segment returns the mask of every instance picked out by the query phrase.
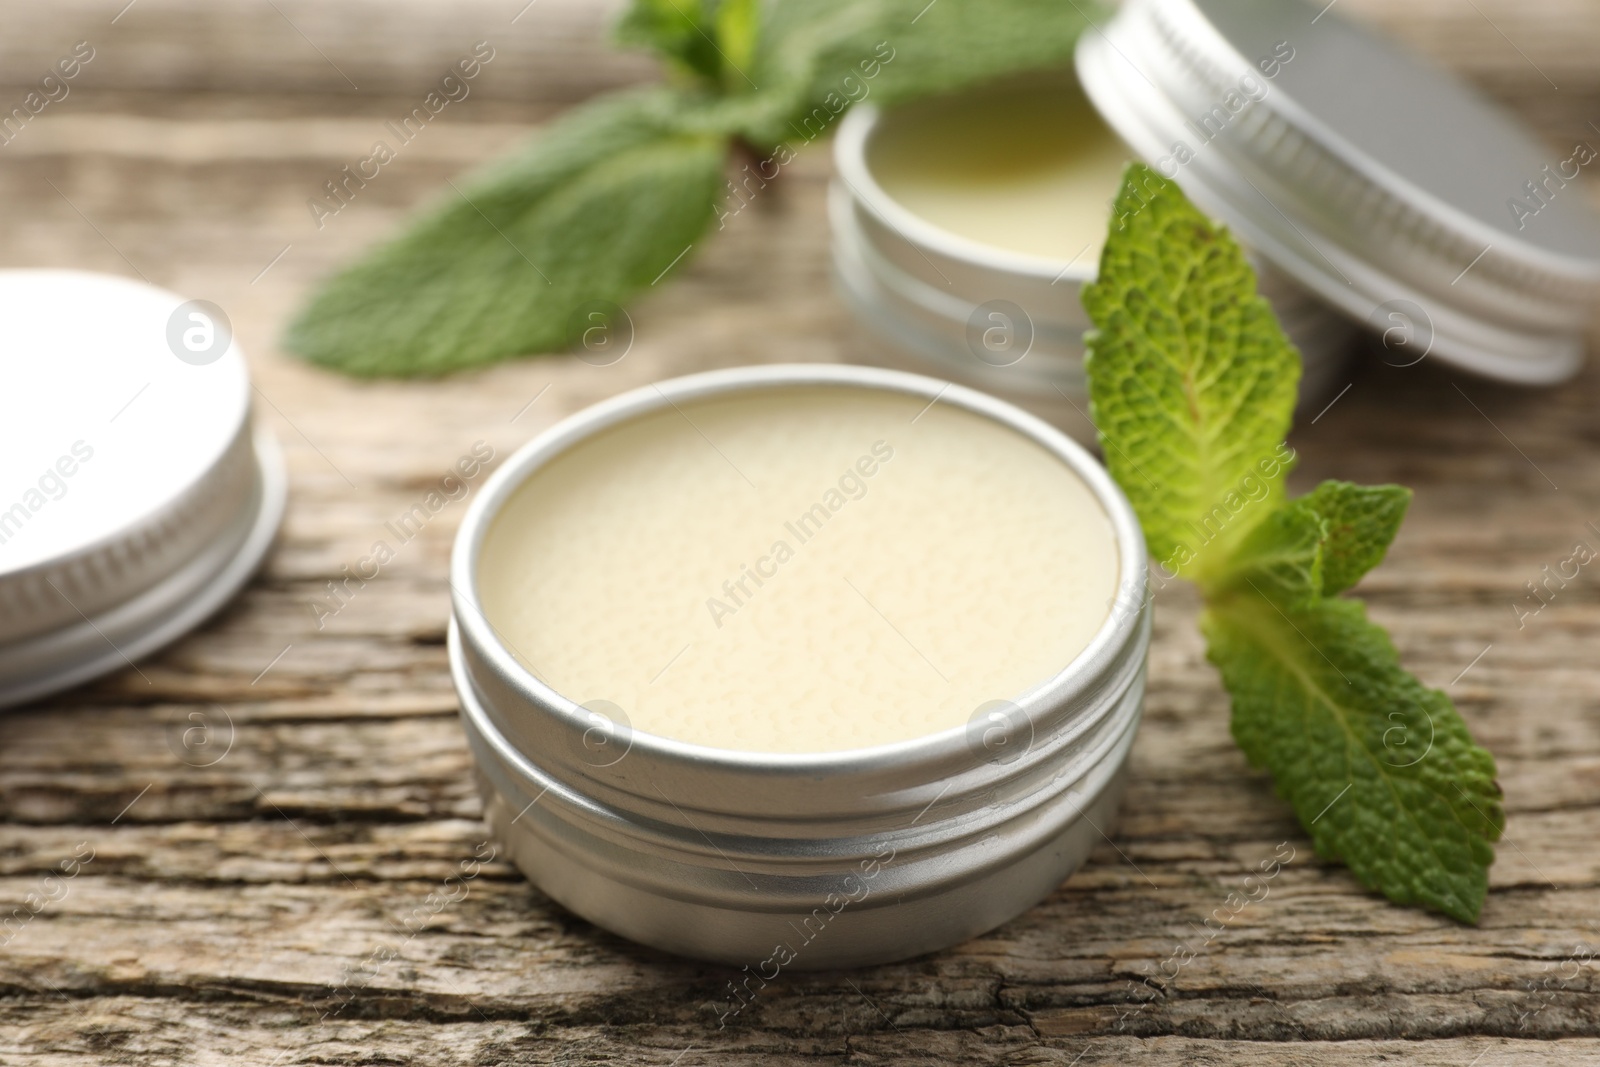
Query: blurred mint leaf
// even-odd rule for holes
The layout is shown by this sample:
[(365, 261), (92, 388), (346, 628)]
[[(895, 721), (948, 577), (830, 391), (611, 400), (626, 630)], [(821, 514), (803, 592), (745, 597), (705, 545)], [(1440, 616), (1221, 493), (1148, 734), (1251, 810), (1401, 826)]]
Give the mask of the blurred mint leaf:
[(771, 149), (820, 137), (844, 110), (871, 95), (883, 102), (952, 90), (1014, 72), (1069, 65), (1077, 33), (1103, 9), (1082, 0), (783, 0), (633, 0), (617, 27), (618, 40), (658, 52), (675, 75), (675, 88), (620, 93), (572, 110), (520, 155), (445, 196), (398, 238), (332, 278), (291, 325), (283, 344), (317, 362), (362, 375), (438, 374), (514, 355), (566, 348), (569, 316), (581, 302), (620, 302), (658, 278), (703, 232), (727, 188), (722, 169), (734, 142)]
[(708, 17), (701, 0), (635, 0), (616, 25), (615, 36), (620, 43), (652, 49), (680, 73), (713, 82), (719, 79), (722, 63), (714, 38), (715, 26), (713, 19)]
[(1283, 480), (1294, 455), (1283, 445), (1295, 402), (1300, 370), (1298, 354), (1283, 333), (1269, 305), (1257, 292), (1254, 272), (1227, 231), (1201, 214), (1173, 184), (1138, 162), (1129, 167), (1114, 205), (1111, 235), (1103, 250), (1097, 281), (1083, 288), (1082, 301), (1097, 328), (1085, 337), (1091, 411), (1104, 445), (1107, 464), (1141, 517), (1151, 555), (1170, 572), (1205, 575), (1212, 564), (1281, 498)]
[(1476, 922), (1487, 892), (1487, 869), (1505, 821), (1493, 758), (1474, 743), (1464, 722), (1443, 691), (1424, 687), (1402, 667), (1385, 631), (1368, 621), (1359, 601), (1322, 598), (1300, 606), (1280, 607), (1247, 589), (1207, 606), (1202, 625), (1211, 659), (1233, 698), (1232, 733), (1251, 763), (1267, 768), (1321, 854), (1344, 862), (1363, 884), (1399, 903), (1428, 906), (1462, 922)]
[(741, 93), (755, 87), (747, 72), (753, 62), (759, 38), (761, 13), (761, 0), (635, 0), (616, 26), (616, 39), (624, 44), (648, 48), (660, 54), (674, 69), (710, 87)]
[(1046, 69), (1071, 68), (1075, 40), (1088, 25), (1105, 17), (1107, 9), (1095, 0), (876, 0), (781, 0), (770, 7), (752, 75), (774, 106), (743, 132), (753, 142), (767, 147), (792, 140), (806, 117), (834, 116), (865, 98), (882, 105), (951, 92), (1013, 74)]
[(1300, 369), (1297, 355), (1256, 290), (1255, 274), (1230, 236), (1195, 209), (1175, 186), (1137, 163), (1126, 172), (1097, 279), (1082, 296), (1096, 329), (1086, 339), (1090, 399), (1107, 465), (1134, 505), (1156, 560), (1197, 580), (1206, 604), (1201, 623), (1211, 659), (1232, 697), (1232, 732), (1249, 761), (1268, 770), (1322, 854), (1345, 861), (1361, 882), (1400, 903), (1427, 906), (1463, 922), (1477, 921), (1505, 813), (1491, 755), (1476, 744), (1448, 697), (1405, 672), (1386, 633), (1368, 620), (1361, 602), (1336, 597), (1381, 561), (1405, 514), (1411, 494), (1400, 486), (1365, 487), (1329, 480), (1301, 498), (1284, 500), (1283, 479), (1294, 457), (1282, 439), (1291, 417)]
[(716, 37), (724, 66), (723, 79), (725, 85), (737, 91), (756, 87), (747, 74), (753, 63), (758, 45), (761, 11), (761, 0), (721, 0), (715, 15)]
[(722, 137), (683, 127), (675, 94), (653, 90), (604, 100), (569, 111), (525, 152), (477, 179), (461, 183), (407, 232), (331, 279), (291, 325), (284, 344), (311, 360), (357, 375), (434, 375), (522, 353), (566, 347), (571, 317), (581, 305), (595, 301), (620, 302), (678, 263), (706, 229), (721, 187), (725, 145)]

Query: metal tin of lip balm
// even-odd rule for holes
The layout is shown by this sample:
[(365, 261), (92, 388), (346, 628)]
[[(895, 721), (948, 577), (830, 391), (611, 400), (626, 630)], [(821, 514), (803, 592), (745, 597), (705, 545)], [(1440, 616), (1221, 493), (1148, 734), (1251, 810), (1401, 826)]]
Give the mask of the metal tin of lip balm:
[[(450, 660), (488, 824), (519, 868), (552, 899), (597, 925), (644, 944), (679, 954), (756, 967), (786, 945), (780, 967), (818, 968), (882, 963), (937, 950), (1001, 925), (1045, 897), (1080, 864), (1116, 814), (1142, 701), (1150, 626), (1143, 536), (1128, 503), (1103, 469), (1066, 436), (1010, 405), (962, 386), (885, 369), (844, 366), (776, 366), (711, 372), (637, 390), (587, 409), (546, 431), (513, 456), (488, 482), (464, 519), (453, 553)], [(1087, 648), (1051, 678), (1020, 696), (1000, 720), (872, 748), (813, 755), (753, 753), (706, 747), (628, 730), (618, 717), (554, 691), (521, 665), (483, 614), (479, 599), (479, 561), (486, 532), (526, 478), (575, 444), (641, 416), (726, 395), (821, 386), (883, 391), (953, 405), (995, 421), (1047, 450), (1081, 478), (1109, 517), (1119, 557), (1120, 595)], [(989, 745), (988, 728), (1026, 744)]]
[(195, 627), (228, 600), (253, 573), (272, 542), (284, 509), (287, 482), (281, 455), (271, 435), (250, 425), (250, 382), (222, 309), (123, 278), (72, 271), (0, 270), (0, 327), (8, 336), (0, 372), (14, 401), (0, 429), (0, 471), (7, 496), (0, 500), (0, 707), (23, 703), (125, 666)]
[[(873, 139), (896, 114), (863, 104), (851, 110), (839, 128), (834, 147), (836, 178), (828, 191), (834, 274), (838, 287), (857, 315), (894, 344), (974, 384), (1032, 400), (1079, 436), (1093, 432), (1082, 410), (1085, 391), (1082, 335), (1092, 326), (1080, 303), (1080, 290), (1098, 272), (1095, 257), (1051, 259), (1006, 249), (961, 236), (924, 219), (898, 203), (877, 180), (870, 161)], [(1300, 350), (1303, 364), (1301, 395), (1309, 401), (1325, 394), (1340, 372), (1358, 328), (1294, 280), (1258, 256), (1254, 257), (1261, 291), (1273, 305), (1287, 334)]]

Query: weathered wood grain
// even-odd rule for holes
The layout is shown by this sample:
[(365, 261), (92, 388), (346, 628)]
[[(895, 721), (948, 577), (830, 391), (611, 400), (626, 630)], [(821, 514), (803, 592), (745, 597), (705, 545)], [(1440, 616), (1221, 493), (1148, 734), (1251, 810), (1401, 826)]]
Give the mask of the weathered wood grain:
[(96, 53), (80, 77), (84, 87), (192, 92), (235, 91), (303, 94), (348, 100), (425, 93), (480, 40), (494, 48), (493, 60), (470, 88), (473, 93), (510, 99), (577, 100), (600, 90), (649, 76), (653, 65), (643, 55), (608, 48), (609, 25), (625, 5), (617, 0), (460, 0), (447, 4), (361, 0), (63, 0), (47, 5), (8, 0), (0, 8), (7, 31), (0, 43), (0, 84), (32, 84), (79, 40), (90, 41)]
[[(0, 86), (33, 84), (77, 40), (90, 40), (98, 51), (82, 77), (83, 86), (123, 90), (230, 91), (333, 95), (344, 105), (361, 97), (422, 93), (477, 40), (488, 40), (497, 56), (472, 92), (501, 99), (569, 101), (652, 74), (649, 59), (609, 47), (608, 27), (625, 0), (465, 0), (442, 5), (416, 0), (103, 0), (59, 0), (49, 5), (3, 0), (0, 17), (8, 31), (0, 40)], [(1336, 0), (1342, 13), (1380, 25), (1419, 51), (1492, 87), (1501, 95), (1559, 106), (1600, 89), (1600, 72), (1592, 58), (1600, 47), (1600, 29), (1588, 0), (1542, 0), (1533, 6), (1513, 0), (1417, 0), (1401, 6), (1373, 0)]]
[[(463, 503), (445, 510), (321, 628), (311, 605), (469, 446), (482, 439), (502, 456), (558, 417), (631, 386), (706, 367), (789, 360), (872, 362), (890, 357), (850, 320), (830, 289), (823, 207), (826, 154), (813, 151), (693, 255), (682, 275), (632, 308), (638, 337), (626, 360), (602, 370), (563, 356), (525, 360), (436, 383), (353, 383), (299, 364), (275, 350), (276, 330), (315, 279), (384, 234), (450, 177), (514, 146), (567, 101), (650, 74), (649, 63), (607, 51), (599, 30), (612, 6), (541, 0), (511, 24), (523, 0), (455, 5), (141, 0), (111, 23), (124, 1), (28, 5), (0, 3), (0, 84), (22, 85), (66, 43), (91, 37), (102, 50), (74, 92), (0, 150), (0, 265), (88, 267), (146, 278), (222, 305), (252, 357), (261, 418), (285, 443), (294, 484), (284, 534), (259, 579), (207, 627), (130, 671), (0, 718), (0, 922), (32, 892), (54, 899), (0, 936), (0, 1063), (701, 1063), (1224, 1064), (1580, 1064), (1600, 1059), (1600, 973), (1572, 956), (1600, 950), (1600, 856), (1592, 847), (1600, 806), (1600, 584), (1586, 571), (1537, 614), (1518, 621), (1525, 585), (1580, 540), (1600, 547), (1600, 372), (1558, 390), (1517, 391), (1433, 367), (1355, 366), (1348, 394), (1295, 437), (1303, 485), (1330, 476), (1413, 485), (1416, 505), (1387, 562), (1361, 589), (1420, 677), (1449, 690), (1499, 763), (1510, 819), (1479, 928), (1386, 905), (1314, 855), (1264, 777), (1248, 768), (1228, 737), (1225, 702), (1194, 631), (1195, 598), (1180, 587), (1160, 593), (1148, 707), (1121, 827), (1051, 899), (990, 936), (910, 964), (846, 973), (786, 974), (722, 1030), (716, 1024), (731, 972), (638, 949), (563, 913), (498, 860), (440, 907), (441, 881), (484, 840), (444, 658), (447, 554)], [(1400, 7), (1341, 0), (1479, 81), (1560, 143), (1600, 120), (1600, 18), (1586, 0), (1432, 0)], [(442, 62), (498, 25), (497, 58), (475, 89), (320, 230), (304, 204), (339, 167), (359, 157)], [(1162, 965), (1260, 861), (1287, 840), (1296, 859), (1174, 978)], [(43, 881), (75, 856), (76, 877)]]

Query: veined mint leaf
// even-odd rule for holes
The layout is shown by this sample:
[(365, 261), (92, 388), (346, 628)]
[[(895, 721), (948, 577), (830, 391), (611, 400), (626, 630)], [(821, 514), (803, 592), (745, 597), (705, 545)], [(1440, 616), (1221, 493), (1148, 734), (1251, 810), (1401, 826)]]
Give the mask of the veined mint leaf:
[(1084, 288), (1082, 300), (1097, 329), (1086, 337), (1090, 406), (1109, 468), (1130, 498), (1142, 522), (1152, 556), (1169, 571), (1201, 575), (1281, 498), (1283, 477), (1293, 458), (1283, 443), (1293, 409), (1300, 370), (1298, 354), (1282, 332), (1268, 303), (1257, 294), (1255, 275), (1235, 240), (1191, 205), (1174, 184), (1137, 162), (1129, 167), (1114, 206), (1112, 233), (1103, 251), (1097, 281)]
[(1328, 524), (1304, 498), (1277, 507), (1248, 531), (1227, 560), (1227, 568), (1218, 588), (1214, 586), (1207, 592), (1250, 591), (1279, 606), (1294, 606), (1321, 595), (1325, 584), (1325, 558)]
[(1402, 668), (1386, 633), (1367, 619), (1361, 602), (1336, 598), (1383, 558), (1411, 499), (1403, 487), (1326, 482), (1299, 500), (1283, 500), (1283, 476), (1294, 458), (1281, 441), (1291, 415), (1299, 369), (1297, 357), (1255, 289), (1254, 273), (1227, 233), (1209, 222), (1169, 183), (1137, 164), (1127, 171), (1098, 276), (1082, 298), (1098, 330), (1087, 338), (1090, 399), (1109, 468), (1136, 508), (1155, 558), (1197, 580), (1207, 604), (1201, 620), (1211, 658), (1233, 699), (1233, 735), (1251, 762), (1268, 769), (1321, 853), (1344, 861), (1363, 883), (1402, 903), (1423, 905), (1468, 923), (1479, 916), (1504, 815), (1492, 757), (1475, 742), (1445, 693), (1426, 687)]
[(1217, 561), (1206, 587), (1209, 594), (1220, 595), (1235, 589), (1250, 589), (1281, 606), (1301, 603), (1311, 598), (1335, 595), (1349, 588), (1381, 560), (1400, 525), (1411, 498), (1410, 490), (1394, 485), (1367, 487), (1339, 481), (1325, 481), (1309, 494), (1278, 505), (1246, 533), (1225, 559)]
[(360, 375), (433, 375), (514, 355), (566, 347), (574, 314), (591, 302), (620, 302), (679, 263), (710, 222), (723, 179), (725, 137), (692, 128), (684, 115), (694, 110), (680, 94), (654, 90), (604, 100), (572, 110), (522, 155), (451, 191), (406, 233), (330, 280), (290, 327), (284, 345), (312, 360)]
[(1267, 768), (1322, 854), (1344, 861), (1362, 882), (1402, 904), (1421, 904), (1464, 922), (1476, 922), (1486, 894), (1488, 866), (1505, 821), (1493, 758), (1473, 742), (1465, 724), (1443, 691), (1426, 688), (1402, 668), (1385, 631), (1367, 620), (1363, 606), (1354, 600), (1322, 599), (1283, 608), (1246, 589), (1209, 604), (1202, 623), (1210, 657), (1233, 697), (1232, 733), (1251, 762)]
[(1324, 481), (1301, 500), (1316, 511), (1328, 524), (1328, 539), (1325, 547), (1322, 592), (1326, 595), (1334, 595), (1355, 585), (1364, 574), (1381, 562), (1407, 511), (1412, 495), (1410, 490), (1399, 485), (1362, 486), (1347, 482)]
[(1074, 45), (1079, 34), (1107, 11), (1097, 0), (801, 0), (778, 0), (768, 11), (753, 78), (774, 103), (773, 109), (744, 132), (756, 144), (772, 145), (793, 140), (799, 131), (824, 126), (851, 104), (866, 99), (886, 103), (950, 92), (1015, 73), (1071, 66)]

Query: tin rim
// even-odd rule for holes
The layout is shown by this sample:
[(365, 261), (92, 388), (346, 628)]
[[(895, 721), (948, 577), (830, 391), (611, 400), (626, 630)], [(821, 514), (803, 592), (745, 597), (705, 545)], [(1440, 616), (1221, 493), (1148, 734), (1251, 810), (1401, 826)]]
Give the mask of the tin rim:
[[(61, 692), (128, 665), (189, 633), (223, 606), (244, 586), (261, 564), (274, 541), (287, 505), (288, 477), (282, 451), (271, 431), (246, 424), (244, 431), (251, 448), (256, 485), (248, 517), (237, 526), (230, 541), (215, 545), (216, 557), (199, 554), (190, 563), (117, 605), (75, 623), (23, 640), (0, 645), (0, 708), (15, 706)], [(20, 668), (5, 674), (7, 664), (20, 664)]]
[(1012, 251), (955, 234), (919, 216), (896, 201), (875, 178), (867, 161), (868, 148), (882, 111), (874, 104), (860, 104), (850, 109), (836, 133), (833, 155), (837, 176), (853, 194), (856, 201), (908, 242), (953, 259), (988, 268), (1050, 281), (1071, 280), (1081, 282), (1092, 281), (1099, 267), (1096, 261), (1063, 260)]
[[(502, 507), (532, 473), (562, 451), (610, 427), (681, 403), (758, 390), (838, 386), (873, 389), (951, 405), (991, 419), (1026, 437), (1067, 465), (1089, 488), (1109, 519), (1118, 550), (1118, 597), (1144, 604), (1147, 582), (1144, 536), (1130, 505), (1108, 473), (1083, 447), (1037, 418), (997, 398), (948, 381), (887, 369), (849, 365), (777, 365), (716, 370), (641, 387), (587, 408), (550, 427), (518, 450), (485, 484), (465, 515), (451, 555), (452, 612), (463, 642), (522, 703), (581, 731), (588, 723), (579, 704), (547, 685), (521, 664), (485, 616), (478, 598), (477, 565), (483, 540)], [(823, 753), (772, 753), (716, 748), (631, 729), (629, 751), (665, 764), (728, 771), (755, 771), (803, 776), (869, 774), (913, 764), (945, 762), (967, 751), (965, 726), (960, 726), (885, 745)], [(1117, 611), (1113, 605), (1090, 643), (1057, 673), (1012, 700), (1035, 722), (1087, 692), (1116, 665), (1144, 624), (1145, 611)]]

